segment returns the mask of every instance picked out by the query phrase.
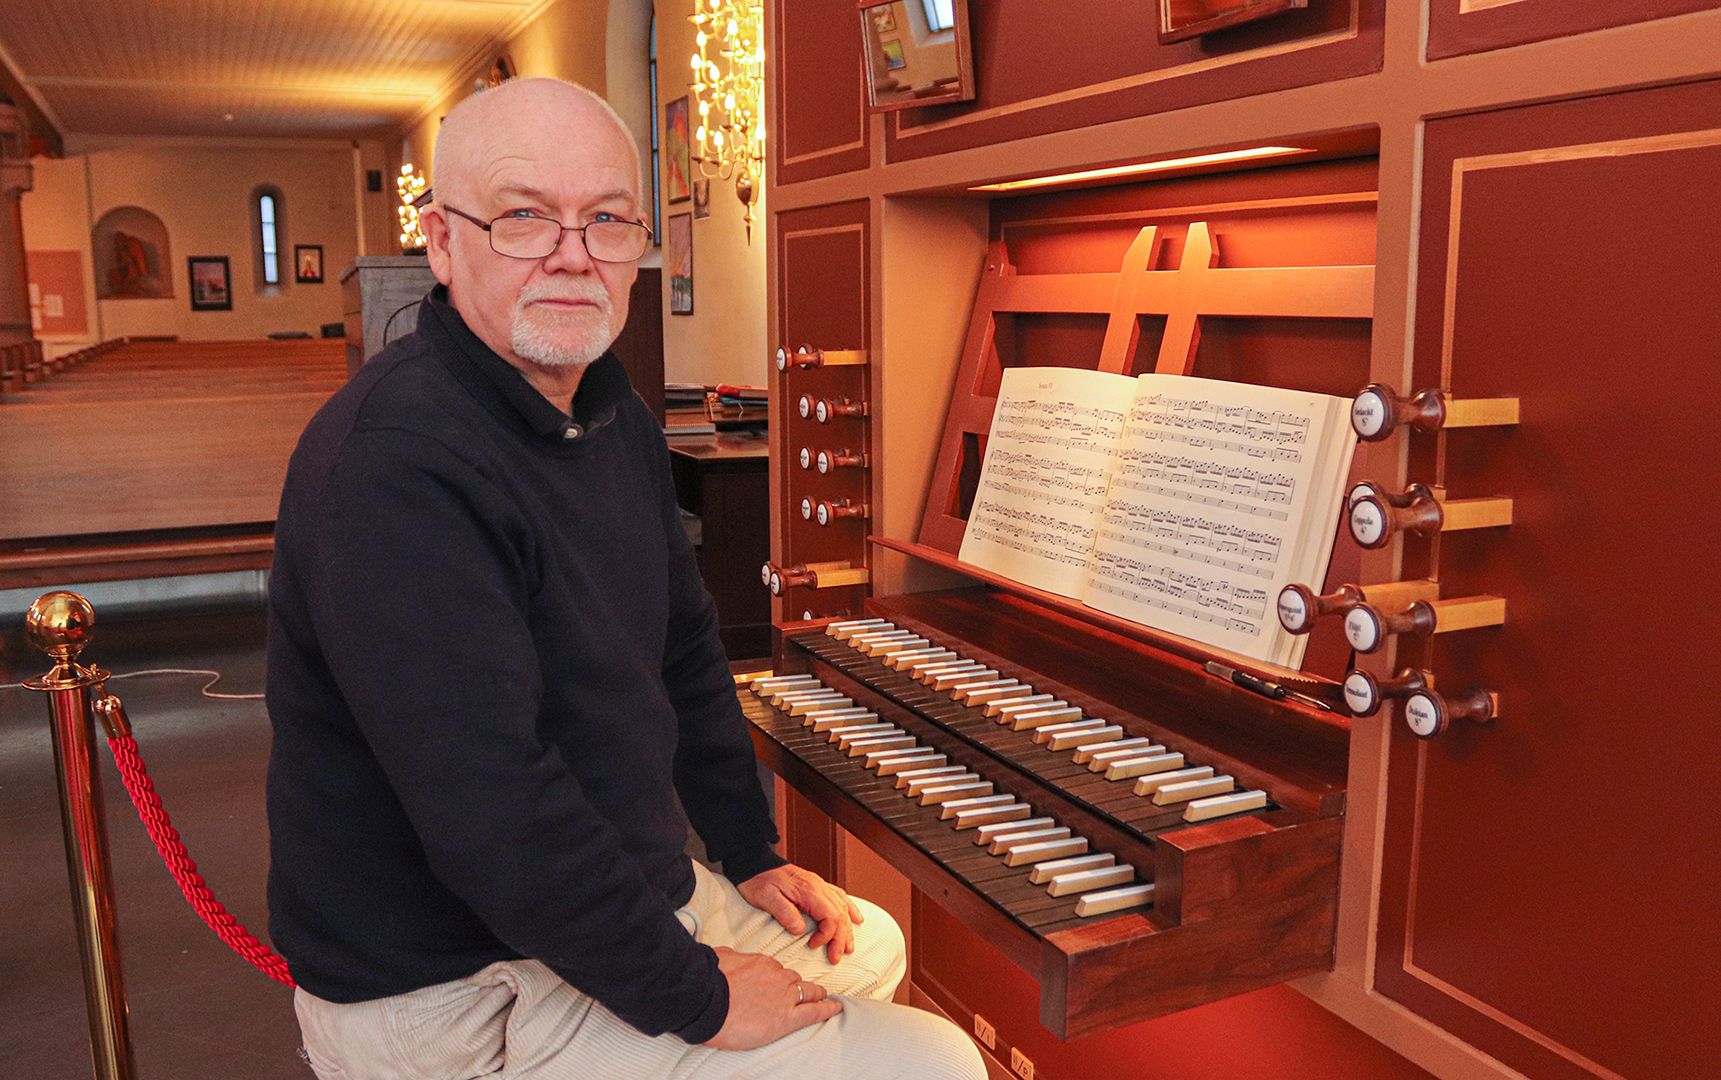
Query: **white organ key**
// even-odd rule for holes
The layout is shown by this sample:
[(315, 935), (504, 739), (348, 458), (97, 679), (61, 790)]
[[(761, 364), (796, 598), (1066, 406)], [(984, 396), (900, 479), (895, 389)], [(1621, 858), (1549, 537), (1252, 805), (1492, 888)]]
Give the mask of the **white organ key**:
[(987, 846), (1000, 837), (1024, 831), (1053, 826), (1056, 822), (1049, 817), (1028, 818), (979, 826), (976, 831), (975, 844), (979, 846)]
[(1146, 749), (1152, 745), (1151, 740), (1143, 737), (1130, 737), (1102, 743), (1085, 745), (1079, 748), (1073, 756), (1073, 762), (1080, 764), (1089, 763), (1095, 755), (1112, 750), (1137, 750), (1141, 753), (1150, 752)]
[(1099, 718), (1084, 718), (1078, 720), (1048, 725), (1035, 729), (1033, 738), (1036, 743), (1045, 743), (1054, 736), (1106, 726), (1107, 722)]
[(993, 677), (979, 681), (965, 681), (957, 683), (949, 687), (951, 700), (962, 701), (968, 693), (977, 690), (997, 688), (1016, 684), (1016, 680)]
[(993, 688), (983, 688), (966, 692), (962, 699), (965, 704), (971, 707), (981, 706), (994, 701), (1007, 701), (1034, 694), (1032, 686), (1013, 680), (1003, 680), (1004, 685)]
[(801, 699), (791, 703), (787, 712), (792, 716), (802, 716), (809, 712), (824, 708), (847, 707), (853, 705), (852, 699), (835, 692), (828, 696), (818, 696)]
[(803, 715), (803, 723), (816, 733), (828, 731), (834, 728), (875, 721), (879, 718), (876, 713), (862, 707), (849, 707), (828, 711), (817, 710)]
[(930, 642), (925, 638), (917, 635), (906, 638), (870, 643), (863, 651), (868, 655), (878, 657), (930, 646)]
[(1266, 807), (1267, 799), (1265, 791), (1251, 790), (1197, 799), (1190, 802), (1185, 811), (1183, 819), (1187, 822), (1195, 822)]
[(885, 619), (879, 618), (869, 618), (857, 620), (844, 620), (828, 624), (825, 629), (826, 634), (833, 637), (840, 637), (845, 633), (857, 633), (864, 632), (868, 629), (878, 628), (889, 625)]
[(980, 777), (962, 766), (953, 766), (942, 768), (931, 768), (919, 771), (924, 775), (917, 775), (907, 772), (899, 773), (896, 787), (904, 789), (906, 797), (917, 798), (922, 790), (929, 786), (938, 786), (952, 783), (978, 781)]
[(943, 691), (962, 683), (987, 679), (998, 676), (996, 669), (983, 668), (977, 671), (969, 671), (941, 674), (932, 679), (930, 684), (935, 691)]
[(1007, 866), (1018, 866), (1086, 853), (1090, 844), (1086, 837), (1073, 836), (1024, 844), (1010, 849), (1004, 858)]
[(968, 663), (968, 661), (952, 650), (940, 650), (949, 656), (933, 655), (912, 662), (907, 666), (910, 673), (917, 676), (921, 670), (931, 667), (943, 667), (951, 664)]
[(1173, 771), (1185, 765), (1183, 755), (1172, 753), (1110, 759), (1101, 763), (1105, 770), (1106, 780), (1124, 779), (1141, 775)]
[(1219, 775), (1203, 779), (1195, 779), (1162, 786), (1153, 794), (1153, 800), (1156, 805), (1163, 805), (1231, 792), (1235, 787), (1234, 778), (1228, 775)]
[(766, 696), (765, 692), (768, 688), (771, 692), (788, 684), (799, 684), (805, 686), (815, 686), (820, 685), (818, 679), (812, 676), (803, 674), (793, 674), (778, 676), (766, 676), (755, 679), (749, 684), (749, 688), (761, 696)]
[(975, 661), (965, 661), (960, 663), (953, 663), (946, 665), (933, 665), (919, 670), (912, 676), (918, 681), (930, 687), (940, 678), (947, 675), (980, 677), (980, 673), (989, 670)]
[(953, 818), (959, 813), (971, 810), (999, 809), (1017, 804), (1013, 795), (1005, 793), (953, 800), (942, 804), (941, 818)]
[(913, 631), (897, 628), (893, 626), (873, 631), (868, 631), (857, 634), (847, 639), (847, 643), (853, 648), (862, 649), (867, 645), (879, 641), (904, 639), (916, 636)]
[(906, 748), (918, 745), (915, 736), (905, 734), (859, 739), (851, 741), (845, 746), (849, 757), (861, 756), (871, 751), (896, 748)]
[(939, 805), (955, 801), (991, 795), (995, 791), (993, 782), (976, 780), (957, 784), (928, 786), (921, 789), (918, 802), (921, 806)]
[(892, 654), (881, 660), (886, 666), (899, 671), (912, 663), (919, 660), (942, 659), (956, 655), (948, 650), (936, 647), (912, 649)]
[(1059, 706), (1054, 708), (1029, 710), (1012, 714), (1010, 718), (1011, 725), (1014, 730), (1025, 730), (1042, 728), (1048, 725), (1076, 720), (1082, 718), (1082, 710), (1073, 706)]
[(922, 754), (918, 751), (910, 751), (906, 756), (881, 760), (877, 765), (877, 771), (880, 776), (896, 775), (908, 770), (942, 765), (948, 761), (945, 755), (930, 752)]
[(871, 769), (898, 760), (918, 760), (919, 758), (932, 755), (933, 751), (926, 747), (913, 747), (881, 750), (870, 752), (865, 756), (864, 767)]
[(769, 699), (772, 705), (780, 709), (786, 708), (788, 703), (808, 697), (824, 697), (838, 693), (828, 687), (820, 685), (813, 688), (778, 689), (771, 693)]
[[(1107, 766), (1116, 761), (1121, 761), (1125, 758), (1146, 757), (1151, 754), (1163, 754), (1166, 748), (1149, 743), (1145, 746), (1122, 746), (1107, 750), (1096, 750), (1088, 756), (1088, 772), (1104, 772)], [(1082, 747), (1086, 750), (1093, 750), (1093, 747)]]
[(999, 832), (988, 846), (989, 853), (996, 855), (1004, 854), (1018, 847), (1033, 843), (1068, 838), (1072, 831), (1069, 827), (1045, 827), (1022, 829), (1018, 826), (1017, 831)]
[(1154, 887), (1153, 882), (1085, 894), (1077, 900), (1076, 915), (1082, 917), (1106, 913), (1151, 904)]
[(1137, 778), (1133, 791), (1138, 796), (1152, 794), (1165, 785), (1214, 776), (1214, 768), (1207, 766), (1198, 766), (1163, 773), (1146, 775)]
[(895, 725), (888, 722), (876, 721), (838, 726), (827, 729), (828, 742), (846, 746), (847, 741), (857, 738), (900, 731)]
[(905, 770), (897, 774), (897, 779), (894, 786), (898, 788), (904, 788), (916, 780), (963, 773), (967, 771), (965, 766), (956, 765), (933, 766), (915, 770)]
[(1115, 855), (1104, 852), (1097, 852), (1084, 855), (1053, 860), (1033, 865), (1028, 880), (1034, 884), (1045, 884), (1058, 874), (1095, 869), (1112, 866), (1116, 863)]
[[(1025, 819), (1033, 815), (1032, 807), (1024, 803), (1000, 803), (1000, 804), (958, 809), (955, 814), (954, 826), (958, 831), (991, 823)], [(944, 805), (944, 816), (949, 816), (951, 809), (958, 804), (948, 803)], [(1001, 800), (1009, 796), (993, 796)]]
[(1049, 706), (1055, 699), (1050, 693), (1031, 694), (1021, 695), (1008, 698), (995, 698), (985, 704), (984, 715), (995, 718), (1003, 708), (1009, 707), (1017, 709), (1039, 703), (1044, 703)]
[(1107, 867), (1060, 873), (1050, 878), (1048, 884), (1048, 894), (1054, 897), (1103, 889), (1109, 886), (1127, 885), (1135, 879), (1134, 867), (1128, 864), (1118, 864)]
[(1041, 694), (1013, 700), (1002, 704), (992, 703), (987, 706), (985, 712), (1002, 724), (1011, 723), (1017, 714), (1067, 707), (1069, 703), (1046, 694)]
[(1112, 740), (1122, 734), (1123, 729), (1115, 724), (1102, 727), (1053, 736), (1047, 743), (1050, 750), (1059, 751), (1092, 743)]

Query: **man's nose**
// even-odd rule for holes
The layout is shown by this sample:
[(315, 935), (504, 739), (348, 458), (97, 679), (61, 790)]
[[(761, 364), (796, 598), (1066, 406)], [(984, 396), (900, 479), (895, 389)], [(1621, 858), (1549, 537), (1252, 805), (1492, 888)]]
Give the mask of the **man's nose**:
[(576, 228), (566, 228), (562, 233), (556, 247), (544, 260), (545, 269), (551, 271), (584, 272), (591, 269), (594, 263), (585, 244), (583, 231)]

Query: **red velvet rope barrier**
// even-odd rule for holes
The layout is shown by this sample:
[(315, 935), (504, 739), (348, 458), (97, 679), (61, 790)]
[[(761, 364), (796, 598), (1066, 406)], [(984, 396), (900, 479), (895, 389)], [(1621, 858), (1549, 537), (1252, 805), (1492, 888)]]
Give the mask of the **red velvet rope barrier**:
[(109, 742), (125, 785), (145, 827), (187, 900), (203, 920), (227, 944), (266, 975), (287, 986), (295, 986), (285, 962), (237, 922), (213, 896), (172, 826), (148, 775), (133, 736), (111, 736)]

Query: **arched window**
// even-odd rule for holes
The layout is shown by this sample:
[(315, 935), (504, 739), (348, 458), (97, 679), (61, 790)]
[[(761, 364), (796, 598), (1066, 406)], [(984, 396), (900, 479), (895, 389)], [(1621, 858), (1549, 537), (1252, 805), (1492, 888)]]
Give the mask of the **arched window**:
[(283, 247), (282, 240), (286, 233), (284, 201), (280, 189), (272, 185), (262, 185), (252, 192), (249, 206), (252, 231), (254, 280), (256, 291), (263, 293), (278, 291), (284, 280), (281, 255)]

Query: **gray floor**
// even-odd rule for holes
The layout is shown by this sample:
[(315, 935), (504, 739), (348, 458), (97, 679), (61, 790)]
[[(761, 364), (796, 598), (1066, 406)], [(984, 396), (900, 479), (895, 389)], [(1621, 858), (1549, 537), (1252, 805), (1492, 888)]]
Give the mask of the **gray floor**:
[[(305, 1080), (312, 1075), (300, 1059), (290, 993), (228, 950), (185, 902), (128, 801), (107, 747), (100, 746), (132, 1036), (139, 1080)], [(30, 691), (0, 688), (0, 1063), (6, 1075), (41, 1080), (80, 1080), (93, 1074), (44, 700)], [(199, 695), (204, 679), (185, 674), (115, 680), (109, 688), (125, 702), (156, 790), (211, 889), (242, 924), (267, 941), (264, 886), (268, 855), (262, 782), (270, 737), (261, 701), (214, 701)], [(214, 668), (225, 674), (215, 691), (256, 692), (262, 690), (262, 617), (254, 613), (98, 624), (85, 658), (116, 674), (155, 667)], [(23, 645), (19, 627), (0, 633), (0, 685), (46, 672), (47, 659)]]

